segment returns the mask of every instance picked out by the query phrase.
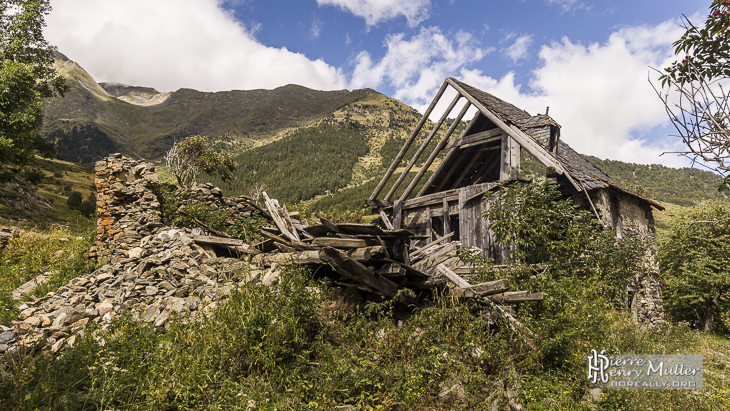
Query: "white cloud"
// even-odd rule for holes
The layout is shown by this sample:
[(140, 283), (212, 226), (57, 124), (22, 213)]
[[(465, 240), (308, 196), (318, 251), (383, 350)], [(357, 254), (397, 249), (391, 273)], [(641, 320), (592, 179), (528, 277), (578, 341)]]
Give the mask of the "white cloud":
[(312, 18), (312, 22), (310, 32), (311, 37), (314, 39), (318, 38), (322, 30), (323, 26), (323, 22), (320, 20), (315, 16)]
[(403, 33), (391, 35), (385, 41), (386, 53), (379, 61), (373, 61), (371, 54), (363, 50), (354, 60), (355, 65), (350, 84), (352, 88), (370, 87), (375, 88), (386, 85), (395, 89), (395, 97), (417, 108), (428, 104), (432, 98), (435, 91), (441, 84), (446, 76), (452, 75), (457, 70), (471, 63), (481, 60), (490, 50), (480, 49), (471, 35), (461, 32), (450, 38), (443, 34), (438, 27), (421, 28), (419, 33), (409, 38)]
[[(673, 57), (671, 42), (682, 34), (682, 29), (674, 22), (666, 22), (653, 27), (634, 27), (617, 31), (603, 44), (594, 43), (586, 46), (564, 38), (561, 42), (541, 47), (540, 56), (544, 64), (534, 72), (530, 87), (540, 95), (548, 97), (551, 113), (563, 126), (563, 136), (577, 151), (602, 157), (642, 163), (657, 161), (660, 153), (671, 149), (677, 142), (673, 140), (648, 141), (640, 139), (653, 129), (667, 124), (667, 116), (648, 80), (650, 67), (665, 67)], [(677, 164), (682, 163), (679, 159), (663, 156), (661, 162)]]
[(587, 9), (591, 8), (580, 0), (547, 0), (549, 4), (557, 6), (561, 8), (563, 12), (570, 12), (582, 9), (588, 10)]
[(503, 53), (512, 60), (515, 64), (519, 61), (528, 57), (528, 53), (529, 47), (532, 43), (533, 39), (533, 35), (525, 34), (516, 39), (512, 44), (504, 49)]
[(368, 26), (373, 26), (380, 22), (396, 18), (403, 15), (407, 19), (409, 27), (415, 27), (429, 17), (430, 0), (410, 0), (406, 1), (398, 0), (316, 0), (320, 6), (326, 5), (337, 6), (357, 16), (364, 18)]
[(262, 45), (254, 37), (255, 27), (248, 30), (229, 13), (223, 10), (218, 0), (111, 0), (105, 1), (91, 0), (53, 1), (53, 10), (47, 18), (46, 38), (70, 58), (77, 61), (98, 81), (112, 81), (156, 88), (160, 91), (169, 91), (184, 87), (207, 91), (243, 89), (272, 88), (291, 83), (318, 89), (342, 89), (346, 83), (340, 71), (321, 60), (311, 60), (301, 54)]
[[(652, 27), (642, 26), (621, 29), (614, 32), (605, 43), (580, 44), (568, 39), (542, 46), (539, 55), (542, 64), (530, 73), (531, 79), (528, 85), (519, 84), (511, 72), (499, 78), (490, 77), (474, 67), (487, 53), (468, 34), (459, 33), (460, 40), (450, 40), (437, 28), (426, 29), (409, 39), (402, 34), (390, 37), (386, 43), (387, 51), (382, 59), (375, 62), (369, 53), (360, 53), (351, 83), (354, 87), (387, 85), (395, 89), (395, 96), (423, 112), (446, 76), (454, 76), (471, 85), (492, 94), (533, 114), (545, 113), (546, 107), (550, 106), (550, 115), (562, 125), (562, 138), (579, 152), (600, 157), (638, 163), (660, 163), (672, 166), (686, 166), (687, 162), (682, 158), (672, 155), (658, 156), (663, 152), (681, 149), (681, 142), (666, 135), (671, 131), (662, 105), (648, 81), (650, 67), (664, 67), (674, 58), (671, 44), (683, 31), (673, 20)], [(444, 96), (432, 118), (437, 117), (453, 97), (453, 93)]]

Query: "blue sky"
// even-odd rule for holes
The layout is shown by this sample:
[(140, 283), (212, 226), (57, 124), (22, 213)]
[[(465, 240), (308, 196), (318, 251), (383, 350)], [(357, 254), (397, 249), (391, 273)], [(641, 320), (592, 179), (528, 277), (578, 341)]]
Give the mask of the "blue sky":
[(673, 59), (671, 43), (683, 33), (678, 20), (683, 13), (698, 23), (703, 21), (711, 0), (667, 0), (660, 2), (641, 0), (297, 0), (51, 0), (53, 10), (47, 19), (46, 36), (58, 49), (87, 70), (96, 80), (155, 87), (158, 91), (173, 91), (184, 87), (207, 91), (271, 88), (293, 83), (322, 90), (372, 88), (423, 111), (447, 75), (455, 77), (502, 98), (534, 114), (550, 106), (550, 113), (563, 127), (562, 138), (580, 152), (601, 157), (641, 163), (659, 163), (675, 166), (687, 164), (675, 155), (658, 155), (681, 148), (677, 140), (667, 136), (673, 131), (647, 77), (654, 76), (649, 67), (662, 67)]

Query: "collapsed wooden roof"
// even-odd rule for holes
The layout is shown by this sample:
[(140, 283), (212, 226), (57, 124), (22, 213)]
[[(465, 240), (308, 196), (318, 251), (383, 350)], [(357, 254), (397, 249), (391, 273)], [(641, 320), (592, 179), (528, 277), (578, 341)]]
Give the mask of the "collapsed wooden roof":
[[(514, 178), (514, 174), (510, 175), (509, 160), (502, 158), (500, 153), (506, 151), (505, 144), (517, 144), (545, 166), (553, 169), (559, 175), (564, 176), (577, 191), (587, 191), (604, 188), (611, 188), (627, 194), (659, 209), (664, 209), (660, 204), (620, 185), (560, 140), (560, 125), (547, 115), (533, 115), (505, 101), (453, 78), (447, 78), (441, 88), (374, 191), (366, 202), (371, 205), (388, 207), (409, 198), (426, 172), (440, 153), (446, 149), (446, 155), (434, 172), (420, 190), (416, 197), (475, 184)], [(418, 135), (437, 104), (448, 87), (455, 89), (458, 93), (384, 197), (378, 198)], [(418, 172), (398, 198), (394, 196), (399, 187), (458, 103), (463, 97), (467, 101)], [(473, 106), (478, 111), (458, 138), (450, 139), (466, 113)], [(501, 138), (505, 133), (510, 139)], [(519, 158), (512, 162), (519, 165)]]

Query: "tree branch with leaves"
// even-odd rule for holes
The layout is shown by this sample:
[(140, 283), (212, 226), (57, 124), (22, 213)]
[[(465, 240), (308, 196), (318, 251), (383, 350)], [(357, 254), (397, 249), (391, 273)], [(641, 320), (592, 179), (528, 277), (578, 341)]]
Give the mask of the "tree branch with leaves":
[(219, 175), (224, 182), (231, 179), (236, 168), (236, 164), (230, 156), (224, 153), (217, 153), (208, 148), (208, 137), (196, 135), (187, 138), (181, 142), (176, 142), (166, 154), (164, 158), (173, 175), (175, 176), (179, 185), (183, 188), (189, 188), (197, 184), (197, 178), (202, 173)]
[(1, 0), (0, 8), (0, 162), (7, 164), (25, 165), (37, 154), (48, 156), (55, 154), (55, 145), (41, 137), (38, 131), (43, 123), (42, 99), (64, 95), (68, 88), (63, 77), (53, 68), (55, 48), (49, 45), (43, 36), (42, 30), (45, 25), (45, 16), (50, 12), (51, 8), (48, 0)]
[(682, 19), (685, 32), (680, 39), (673, 43), (675, 54), (684, 56), (664, 69), (659, 79), (662, 89), (654, 88), (664, 105), (671, 121), (688, 150), (678, 152), (725, 177), (724, 188), (730, 187), (730, 41), (730, 0), (714, 0), (704, 26), (700, 27), (693, 24), (685, 15)]

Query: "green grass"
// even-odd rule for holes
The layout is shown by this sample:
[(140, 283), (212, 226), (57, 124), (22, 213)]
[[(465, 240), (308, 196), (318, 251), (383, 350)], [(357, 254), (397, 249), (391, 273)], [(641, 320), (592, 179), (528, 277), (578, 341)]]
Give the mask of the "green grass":
[(95, 188), (94, 181), (95, 175), (91, 167), (54, 159), (44, 159), (37, 156), (29, 166), (39, 169), (44, 174), (40, 182), (36, 187), (26, 184), (8, 183), (0, 184), (0, 225), (21, 225), (27, 227), (38, 227), (49, 229), (59, 225), (68, 225), (74, 230), (84, 230), (94, 226), (94, 222), (83, 216), (80, 212), (70, 209), (66, 203), (69, 194), (73, 191), (82, 192), (82, 198), (86, 198)]
[[(482, 409), (494, 400), (506, 407), (506, 400), (488, 388), (506, 382), (525, 410), (589, 410), (593, 406), (583, 402), (588, 389), (585, 374), (587, 351), (570, 352), (562, 363), (554, 365), (539, 352), (533, 353), (505, 327), (494, 328), (475, 306), (440, 295), (419, 306), (408, 321), (394, 322), (391, 311), (415, 302), (413, 296), (402, 294), (393, 302), (356, 305), (346, 301), (329, 299), (327, 288), (312, 279), (310, 272), (288, 269), (281, 284), (274, 287), (244, 285), (200, 325), (173, 320), (167, 334), (158, 334), (150, 327), (120, 315), (107, 329), (91, 329), (70, 349), (58, 356), (37, 356), (30, 350), (6, 357), (8, 365), (0, 379), (0, 393), (8, 410), (42, 410), (123, 409), (133, 410), (254, 409), (273, 410), (331, 410), (336, 405), (351, 404), (363, 410), (411, 410)], [(727, 374), (728, 339), (694, 332), (680, 325), (654, 332), (633, 325), (624, 313), (610, 311), (596, 314), (603, 323), (600, 334), (586, 334), (577, 344), (615, 352), (704, 354), (706, 368), (717, 374), (705, 375), (705, 387), (697, 393), (687, 390), (605, 390), (596, 408), (610, 410), (678, 410), (725, 410), (730, 386), (719, 374)], [(468, 396), (454, 407), (441, 403), (438, 395), (459, 380)], [(550, 336), (542, 335), (539, 344), (549, 344)]]
[(75, 277), (90, 273), (95, 268), (96, 264), (83, 256), (95, 240), (95, 230), (87, 229), (76, 233), (64, 226), (57, 226), (56, 228), (46, 231), (23, 230), (18, 238), (12, 239), (6, 248), (0, 250), (0, 324), (8, 326), (17, 313), (16, 307), (29, 296), (25, 296), (19, 301), (12, 299), (12, 291), (16, 288), (40, 274), (47, 272), (51, 273), (47, 282), (33, 290), (32, 295), (42, 296), (50, 291), (54, 291)]

